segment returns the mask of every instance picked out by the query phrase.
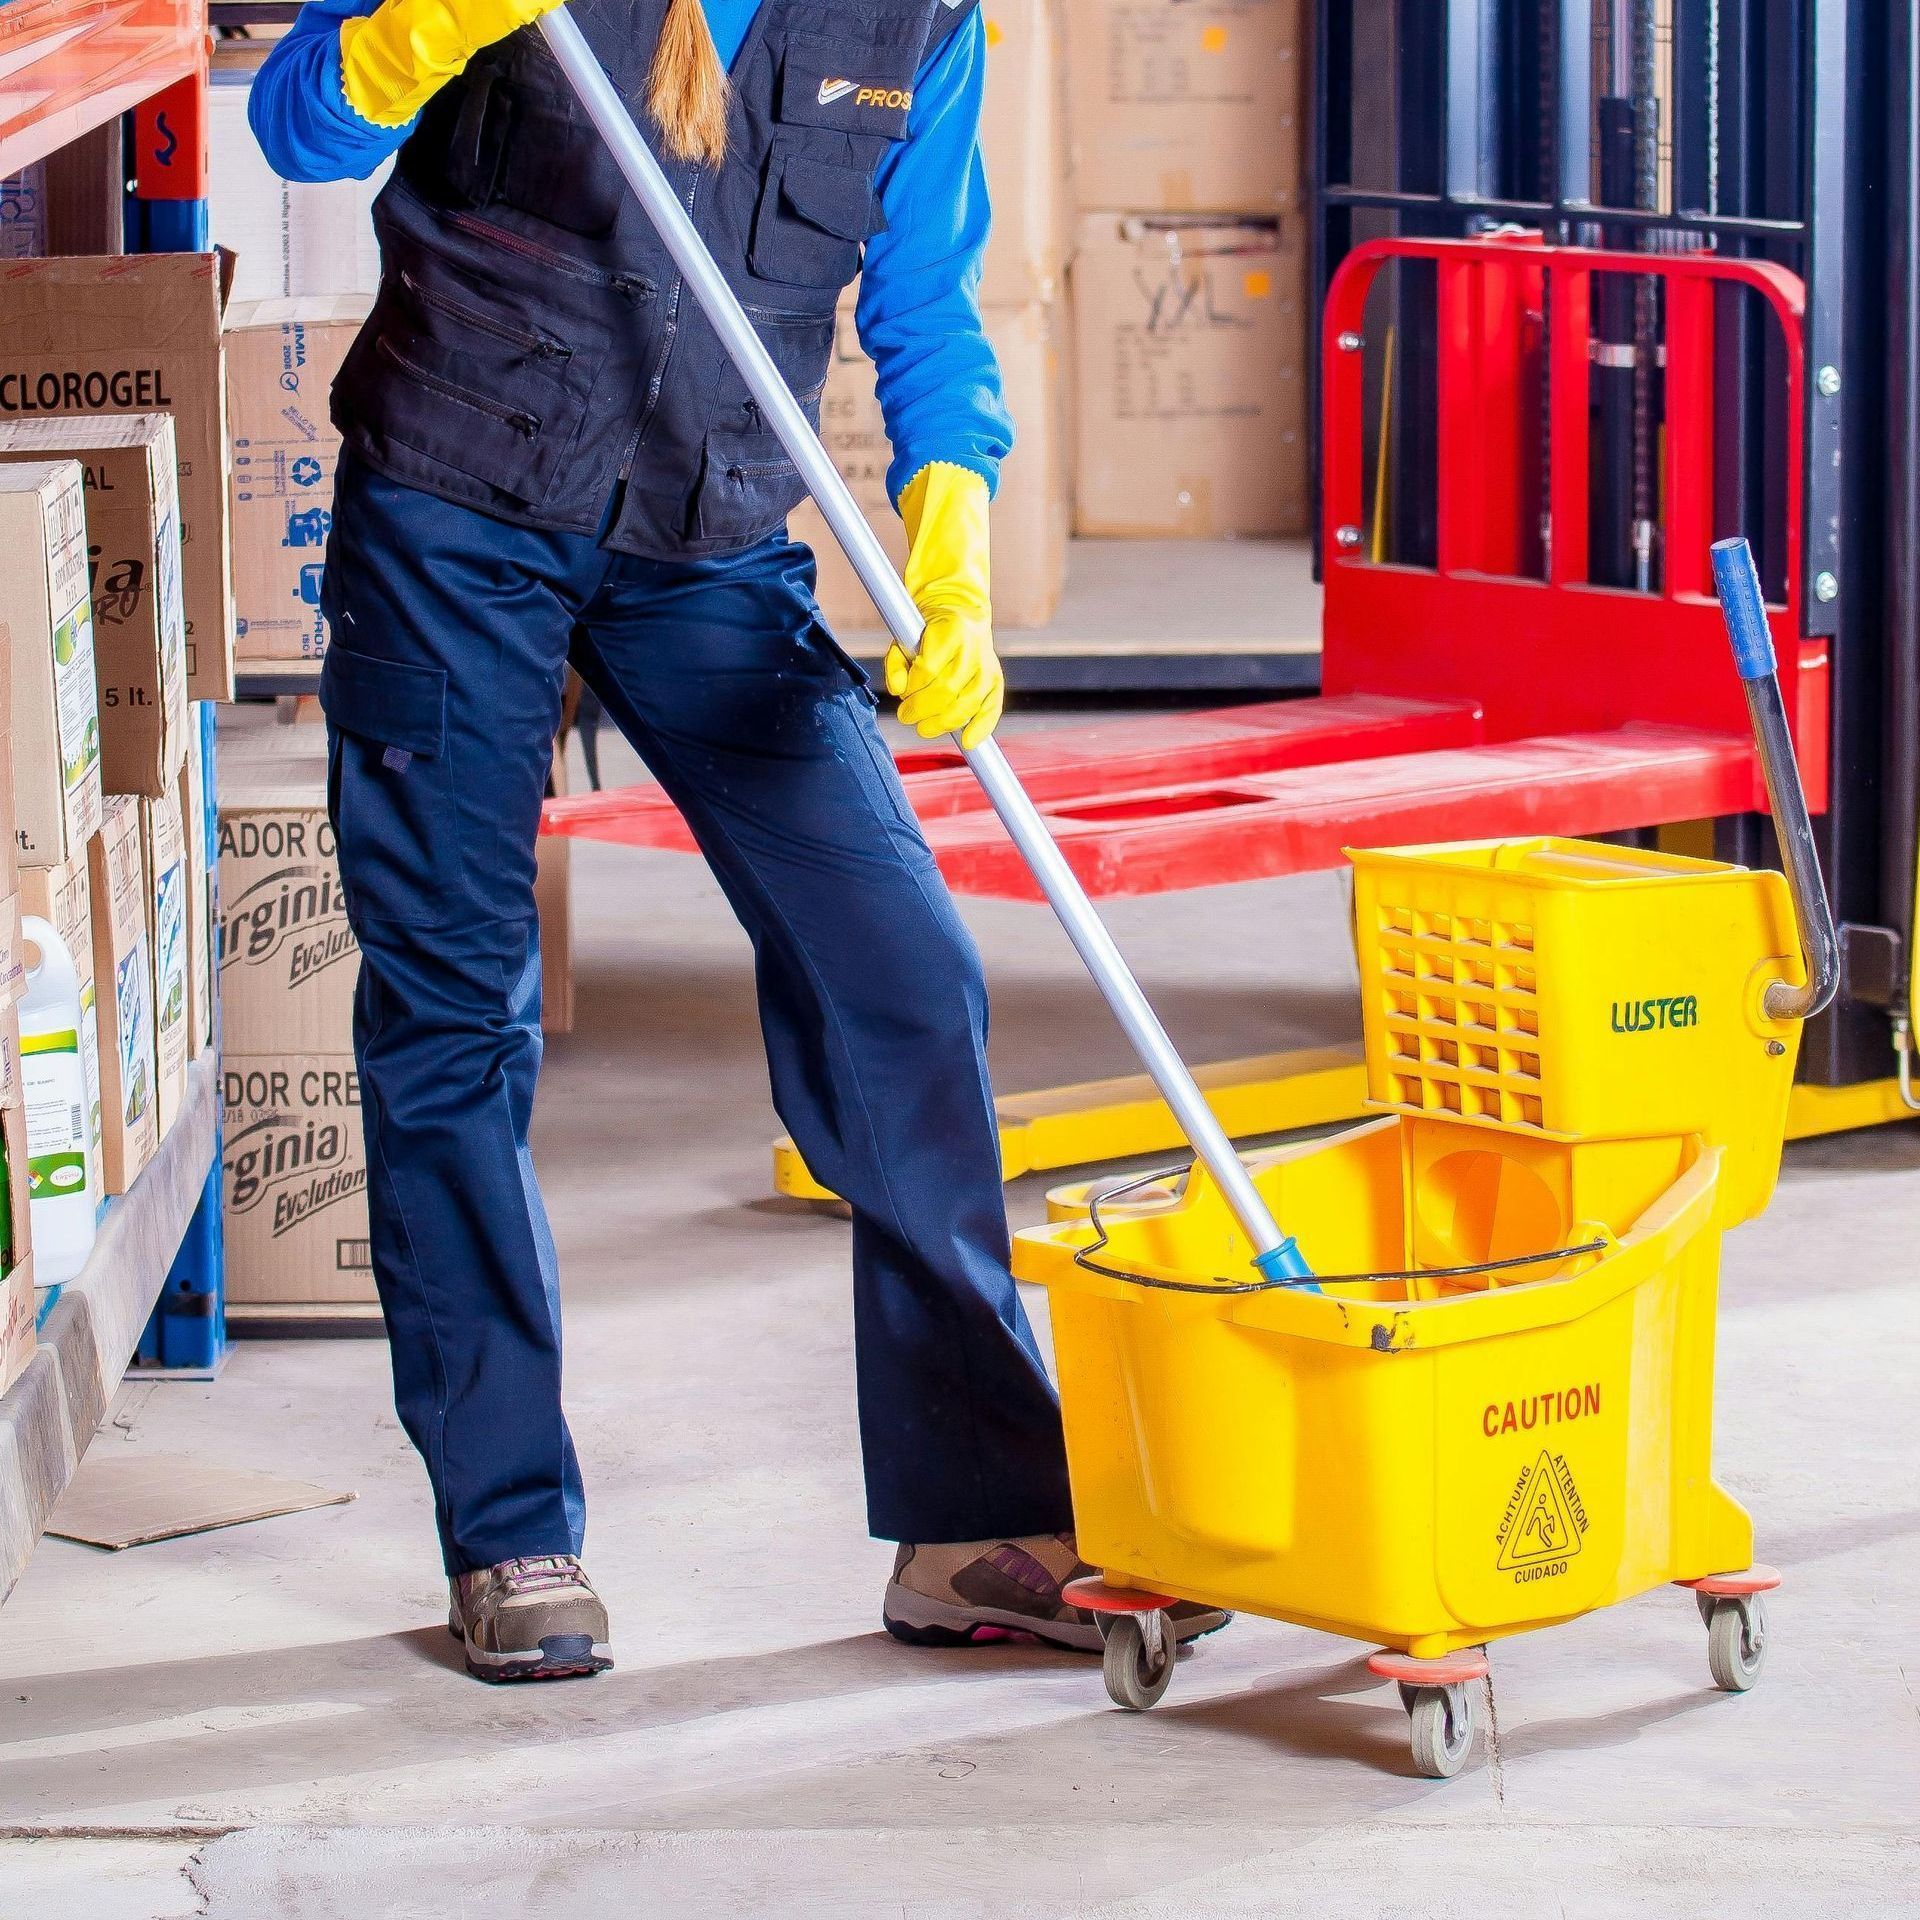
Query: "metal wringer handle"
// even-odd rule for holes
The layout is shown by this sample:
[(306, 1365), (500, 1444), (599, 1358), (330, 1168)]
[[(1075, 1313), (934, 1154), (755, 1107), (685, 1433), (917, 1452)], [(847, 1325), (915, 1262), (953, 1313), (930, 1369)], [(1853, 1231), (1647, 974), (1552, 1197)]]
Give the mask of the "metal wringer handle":
[(1711, 555), (1720, 604), (1746, 699), (1796, 916), (1808, 978), (1801, 987), (1777, 979), (1767, 987), (1763, 1009), (1773, 1020), (1808, 1019), (1822, 1011), (1834, 998), (1839, 976), (1838, 938), (1821, 873), (1816, 845), (1788, 724), (1762, 590), (1749, 542), (1737, 537), (1714, 543)]

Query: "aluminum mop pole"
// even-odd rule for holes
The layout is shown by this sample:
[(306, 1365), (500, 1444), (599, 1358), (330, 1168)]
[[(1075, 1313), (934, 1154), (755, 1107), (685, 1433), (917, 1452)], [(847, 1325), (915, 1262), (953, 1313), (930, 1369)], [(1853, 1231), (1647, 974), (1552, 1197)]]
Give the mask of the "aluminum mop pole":
[[(923, 624), (915, 604), (716, 264), (602, 66), (563, 4), (541, 18), (539, 29), (762, 411), (776, 433), (894, 637), (909, 656), (917, 651)], [(1145, 1067), (1254, 1247), (1254, 1263), (1269, 1279), (1310, 1281), (1310, 1272), (1291, 1238), (1283, 1234), (1085, 893), (997, 744), (991, 740), (963, 754)]]

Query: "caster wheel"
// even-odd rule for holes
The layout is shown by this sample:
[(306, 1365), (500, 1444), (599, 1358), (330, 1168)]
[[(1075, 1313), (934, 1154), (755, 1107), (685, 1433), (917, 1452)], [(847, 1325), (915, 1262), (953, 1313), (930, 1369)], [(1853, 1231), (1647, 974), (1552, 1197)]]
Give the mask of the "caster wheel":
[[(1103, 1676), (1109, 1697), (1115, 1704), (1133, 1711), (1147, 1711), (1163, 1697), (1171, 1681), (1175, 1660), (1175, 1643), (1170, 1620), (1164, 1612), (1143, 1616), (1130, 1614), (1114, 1616), (1105, 1636)], [(1152, 1623), (1153, 1651), (1149, 1651), (1149, 1619)]]
[(1764, 1665), (1767, 1643), (1767, 1620), (1763, 1596), (1757, 1593), (1747, 1598), (1722, 1598), (1715, 1600), (1708, 1622), (1708, 1659), (1714, 1683), (1721, 1690), (1737, 1693), (1748, 1691), (1757, 1681)]
[(1472, 1745), (1476, 1718), (1472, 1688), (1461, 1684), (1447, 1687), (1417, 1687), (1410, 1711), (1410, 1743), (1415, 1770), (1425, 1778), (1452, 1779), (1463, 1768)]
[(1694, 1595), (1701, 1622), (1711, 1628), (1715, 1608), (1718, 1603), (1714, 1595), (1704, 1592), (1696, 1591)]

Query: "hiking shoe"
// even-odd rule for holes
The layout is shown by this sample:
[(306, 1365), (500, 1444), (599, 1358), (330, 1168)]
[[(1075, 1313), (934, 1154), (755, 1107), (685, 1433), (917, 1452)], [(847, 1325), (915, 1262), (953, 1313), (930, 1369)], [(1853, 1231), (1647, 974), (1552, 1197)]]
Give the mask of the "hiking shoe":
[[(930, 1546), (901, 1545), (883, 1605), (883, 1625), (895, 1638), (920, 1647), (976, 1644), (1021, 1635), (1074, 1651), (1100, 1653), (1104, 1644), (1096, 1615), (1063, 1602), (1061, 1590), (1066, 1581), (1097, 1572), (1079, 1560), (1072, 1535), (1042, 1535), (1019, 1539)], [(1230, 1613), (1182, 1601), (1169, 1610), (1177, 1642), (1182, 1644), (1225, 1626)]]
[(467, 1671), (476, 1678), (493, 1683), (563, 1678), (597, 1673), (612, 1666), (606, 1609), (573, 1555), (519, 1558), (450, 1579), (449, 1631), (464, 1644)]

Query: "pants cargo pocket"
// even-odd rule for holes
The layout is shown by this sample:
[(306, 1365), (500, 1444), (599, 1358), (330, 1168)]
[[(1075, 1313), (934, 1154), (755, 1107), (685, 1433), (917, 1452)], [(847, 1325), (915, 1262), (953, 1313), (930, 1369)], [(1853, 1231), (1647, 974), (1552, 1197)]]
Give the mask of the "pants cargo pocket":
[(445, 739), (446, 676), (445, 670), (362, 655), (335, 642), (326, 655), (319, 698), (329, 721), (329, 787), (342, 881), (349, 909), (355, 914), (414, 924), (440, 923), (457, 913), (466, 893), (456, 799)]

